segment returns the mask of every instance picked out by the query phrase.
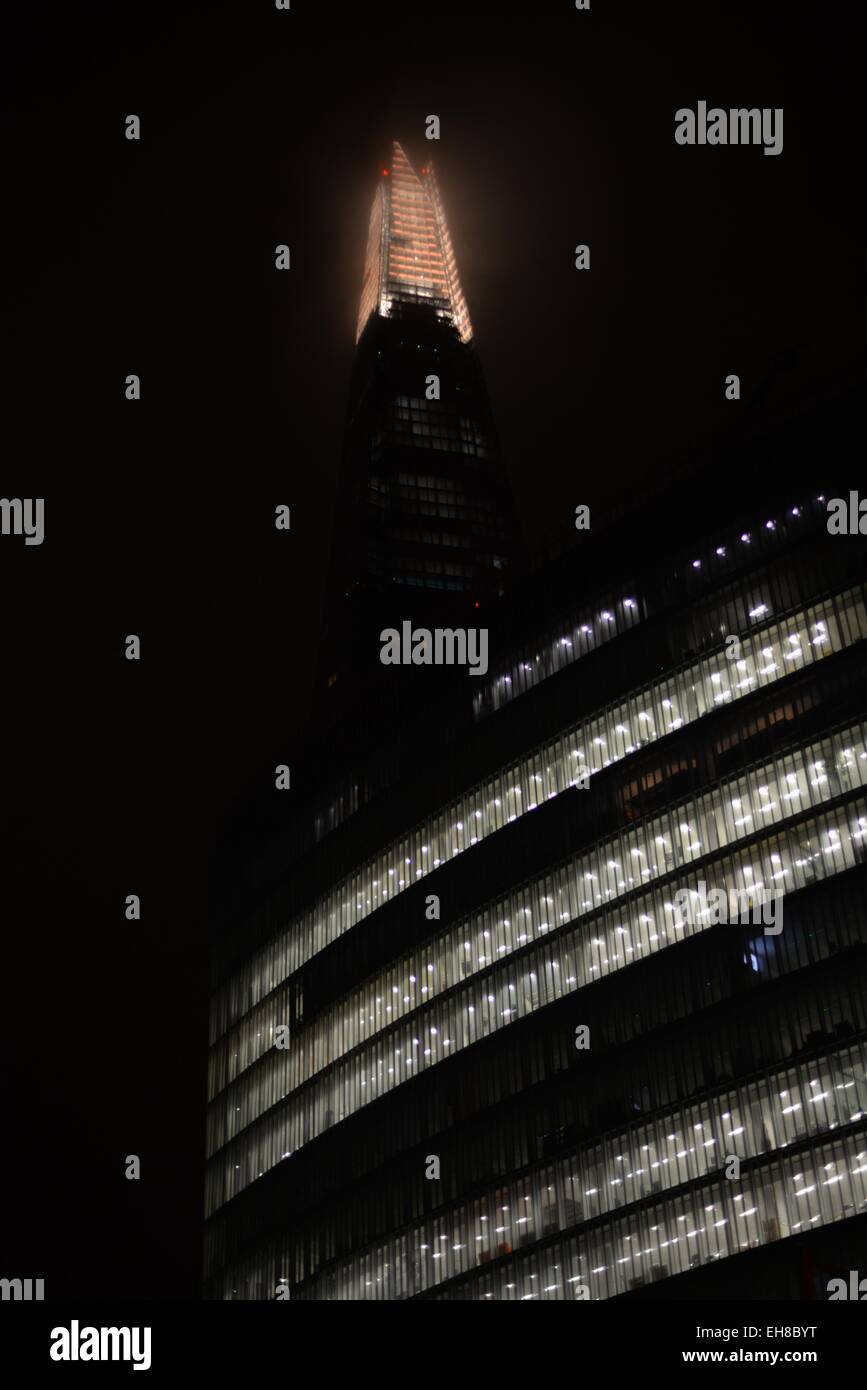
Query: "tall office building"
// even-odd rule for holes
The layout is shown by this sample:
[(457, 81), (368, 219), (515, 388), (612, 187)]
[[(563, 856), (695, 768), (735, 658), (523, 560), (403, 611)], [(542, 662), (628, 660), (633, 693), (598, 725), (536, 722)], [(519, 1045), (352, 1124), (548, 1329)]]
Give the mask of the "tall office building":
[(498, 441), (449, 232), (432, 164), (415, 172), (399, 143), (394, 144), (390, 164), (382, 169), (371, 209), (336, 522), (321, 671), (325, 685), (344, 687), (350, 672), (355, 683), (365, 653), (379, 652), (372, 636), (403, 617), (421, 621), (427, 613), (458, 621), (475, 611), (475, 605), (502, 591), (504, 577), (518, 550), (518, 530), (510, 490), (500, 462)]
[[(553, 548), (503, 602), (485, 677), (459, 677), (432, 709), (422, 667), (403, 671), (403, 718), (335, 766), (313, 737), (322, 773), (292, 794), (291, 826), (262, 852), (253, 895), (218, 951), (211, 1013), (207, 1137), (205, 1292), (214, 1299), (556, 1299), (661, 1296), (824, 1296), (822, 1280), (847, 1271), (867, 1223), (867, 740), (861, 690), (867, 621), (863, 541), (827, 533), (827, 498), (763, 483), (759, 468), (750, 498), (729, 489), (706, 522), (679, 527), (670, 497)], [(408, 536), (420, 484), (413, 450), (466, 491), (457, 467), (489, 463), (457, 448), (468, 411), (453, 406), (447, 449), (413, 427), (426, 399), (406, 355), (416, 342), (420, 376), (464, 359), (471, 332), (435, 192), (396, 153), (375, 202), (359, 332), (361, 387), (350, 415), (348, 452), (365, 510), (358, 587), (466, 599), (463, 589), (424, 590), (427, 581), (466, 583), (460, 546), (442, 542), (456, 516), (432, 515), (429, 541)]]

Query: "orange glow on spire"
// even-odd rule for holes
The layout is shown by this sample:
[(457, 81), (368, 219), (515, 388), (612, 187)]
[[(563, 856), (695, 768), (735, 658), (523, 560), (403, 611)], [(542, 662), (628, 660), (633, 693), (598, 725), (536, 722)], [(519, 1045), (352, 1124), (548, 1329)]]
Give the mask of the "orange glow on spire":
[(460, 283), (449, 233), (430, 159), (417, 175), (400, 144), (394, 141), (391, 168), (382, 167), (382, 177), (390, 176), (390, 185), (379, 184), (371, 213), (365, 271), (357, 327), (357, 341), (372, 313), (387, 317), (394, 302), (424, 303), (455, 325), (464, 343), (472, 339), (472, 327)]

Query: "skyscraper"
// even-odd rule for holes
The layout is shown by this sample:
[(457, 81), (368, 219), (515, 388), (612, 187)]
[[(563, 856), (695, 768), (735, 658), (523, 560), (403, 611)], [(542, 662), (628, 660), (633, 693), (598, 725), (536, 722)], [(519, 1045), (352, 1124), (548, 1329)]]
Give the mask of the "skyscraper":
[(444, 620), (468, 619), (476, 604), (502, 591), (504, 576), (518, 549), (518, 530), (509, 487), (501, 465), (496, 432), (441, 199), (431, 163), (415, 172), (401, 146), (395, 142), (389, 166), (382, 169), (372, 205), (358, 318), (356, 355), (350, 393), (342, 477), (339, 491), (322, 668), (325, 684), (340, 684), (350, 668), (357, 675), (360, 651), (375, 654), (377, 625), (434, 614)]

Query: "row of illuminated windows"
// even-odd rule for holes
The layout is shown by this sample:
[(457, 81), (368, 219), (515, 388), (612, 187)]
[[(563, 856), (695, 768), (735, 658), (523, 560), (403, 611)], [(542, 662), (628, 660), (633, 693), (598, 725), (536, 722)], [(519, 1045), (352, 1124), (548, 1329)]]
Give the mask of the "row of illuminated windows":
[[(577, 784), (582, 767), (595, 772), (727, 702), (774, 683), (779, 677), (867, 636), (867, 615), (862, 592), (848, 591), (743, 640), (741, 655), (735, 663), (720, 653), (678, 671), (571, 728), (469, 792), (362, 865), (295, 920), (239, 970), (212, 999), (211, 1040), (219, 1036), (305, 962), (407, 886), (544, 801)], [(797, 650), (796, 662), (787, 658)]]
[[(517, 651), (506, 664), (497, 669), (474, 697), (474, 712), (477, 719), (487, 716), (620, 632), (625, 619), (628, 626), (640, 618), (633, 600), (625, 601), (632, 606), (625, 612), (602, 609), (609, 614), (600, 620), (585, 610), (543, 639)], [(810, 506), (792, 506), (779, 522), (771, 518), (756, 526), (732, 535), (728, 541), (711, 544), (701, 555), (685, 561), (687, 572), (696, 584), (716, 580), (786, 543), (811, 515)], [(704, 618), (704, 631), (718, 630), (720, 642), (726, 633), (744, 631), (771, 611), (786, 611), (803, 601), (804, 594), (794, 583), (790, 595), (773, 592), (783, 581), (778, 577), (761, 581), (761, 591), (745, 589), (741, 600), (722, 605), (715, 598)], [(816, 499), (816, 507), (824, 516), (823, 499)]]
[[(464, 1023), (471, 1041), (643, 956), (672, 944), (690, 933), (670, 901), (675, 890), (668, 885), (649, 901), (633, 902), (596, 926), (559, 933), (543, 954), (543, 969), (535, 970), (530, 961), (521, 976), (494, 968), (534, 940), (632, 893), (642, 882), (628, 867), (654, 878), (705, 859), (699, 844), (693, 853), (677, 852), (678, 835), (668, 816), (653, 822), (670, 828), (670, 842), (649, 866), (650, 851), (639, 851), (633, 867), (618, 842), (618, 859), (599, 859), (611, 846), (574, 860), (454, 926), (428, 944), (403, 957), (319, 1015), (293, 1038), (289, 1052), (274, 1048), (275, 1029), (288, 1018), (285, 995), (277, 995), (214, 1048), (210, 1072), (211, 1088), (226, 1087), (208, 1111), (208, 1152), (214, 1152), (276, 1103), (364, 1043), (380, 1037), (402, 1019), (411, 1019), (410, 1033), (427, 1030), (428, 1038), (396, 1038), (395, 1058), (369, 1077), (360, 1058), (356, 1091), (370, 1090), (365, 1102), (442, 1058), (453, 1044), (446, 1031), (431, 1025), (431, 1002), (471, 977), (476, 981)], [(754, 909), (775, 926), (770, 894), (795, 891), (863, 859), (864, 827), (851, 807), (758, 843), (727, 865), (728, 878), (714, 865), (714, 882), (743, 895), (753, 894)], [(713, 842), (719, 812), (705, 807), (695, 816)], [(694, 931), (709, 924), (711, 910), (696, 905)], [(792, 814), (778, 803), (763, 823), (774, 824)], [(732, 842), (754, 833), (751, 826), (732, 832)], [(867, 780), (867, 767), (860, 766), (860, 782)], [(825, 795), (836, 795), (827, 782)], [(785, 773), (783, 787), (793, 785)]]
[[(752, 1166), (754, 1160), (859, 1121), (867, 1111), (867, 1045), (863, 1040), (810, 1062), (799, 1062), (775, 1073), (681, 1106), (505, 1180), (481, 1195), (413, 1223), (411, 1227), (359, 1250), (303, 1284), (303, 1298), (399, 1298), (420, 1294), (573, 1227), (610, 1215), (679, 1186), (720, 1176), (733, 1155)], [(822, 1164), (819, 1183), (805, 1180), (803, 1162), (796, 1165), (787, 1213), (789, 1226), (812, 1219), (823, 1210), (849, 1215), (861, 1205), (863, 1183), (852, 1191), (851, 1178), (867, 1174), (867, 1152), (856, 1147), (854, 1163), (833, 1158)], [(277, 1282), (295, 1283), (304, 1278), (304, 1252), (291, 1246), (223, 1275), (224, 1292), (251, 1298), (271, 1298)], [(722, 1188), (728, 1200), (702, 1203), (705, 1217), (713, 1213), (714, 1229), (744, 1240), (743, 1225), (751, 1215), (742, 1179), (731, 1179)], [(650, 1249), (672, 1250), (669, 1224), (652, 1222), (648, 1233), (661, 1235)], [(626, 1252), (611, 1260), (615, 1270), (633, 1264), (632, 1237), (619, 1237)], [(680, 1213), (674, 1223), (676, 1244), (687, 1235)], [(729, 1239), (724, 1253), (734, 1253)], [(803, 1160), (811, 1168), (809, 1149)]]
[[(836, 756), (820, 756), (802, 751), (779, 758), (767, 774), (761, 768), (728, 781), (696, 803), (707, 827), (700, 840), (683, 804), (652, 819), (653, 837), (643, 827), (617, 841), (577, 856), (554, 874), (547, 874), (505, 901), (523, 903), (516, 911), (499, 904), (477, 913), (397, 961), (331, 1009), (314, 1019), (295, 1041), (291, 1059), (281, 1059), (279, 1089), (269, 1098), (268, 1105), (334, 1060), (457, 983), (564, 922), (601, 909), (654, 879), (674, 873), (738, 840), (862, 786), (867, 778), (867, 757), (858, 741), (844, 748), (838, 738)], [(276, 1026), (287, 1017), (287, 994), (282, 990), (271, 995), (211, 1048), (209, 1099), (270, 1052)], [(729, 886), (761, 893), (807, 885), (816, 873), (816, 862), (830, 857), (819, 844), (808, 851), (799, 832), (796, 850), (785, 855), (760, 846), (746, 859), (742, 877)], [(633, 948), (627, 928), (617, 928), (625, 943), (616, 952), (603, 940), (598, 958), (585, 964), (588, 981), (600, 970), (631, 956)], [(639, 931), (638, 949), (653, 949), (657, 940), (666, 942), (673, 923), (666, 923), (657, 938), (653, 914), (648, 919), (649, 931)], [(254, 1115), (243, 1111), (233, 1133)], [(858, 844), (859, 826), (851, 829)], [(709, 821), (707, 805), (715, 806)], [(822, 743), (823, 754), (833, 744)]]
[[(692, 922), (682, 922), (670, 900), (677, 890), (668, 883), (587, 924), (582, 919), (599, 910), (600, 895), (572, 863), (562, 872), (549, 874), (514, 897), (475, 914), (424, 947), (407, 954), (322, 1013), (292, 1036), (289, 1050), (275, 1048), (276, 1029), (288, 1019), (287, 996), (278, 996), (248, 1019), (235, 1036), (220, 1042), (210, 1061), (209, 1087), (227, 1086), (208, 1110), (208, 1155), (311, 1079), (363, 1045), (388, 1033), (395, 1055), (379, 1056), (372, 1072), (363, 1053), (352, 1061), (355, 1097), (366, 1103), (450, 1055), (457, 1045), (432, 1002), (472, 979), (451, 1007), (466, 995), (460, 1022), (470, 1043), (711, 924), (711, 911), (696, 903)], [(864, 856), (864, 801), (769, 837), (712, 866), (711, 884), (742, 895), (757, 918), (764, 911), (753, 969), (764, 969), (772, 942), (764, 934), (764, 925), (776, 927), (768, 899), (772, 893), (790, 893), (859, 862)], [(520, 969), (512, 966), (509, 958), (560, 925), (557, 918), (581, 923), (520, 956)], [(404, 1036), (394, 1027), (402, 1018), (410, 1022)], [(784, 923), (785, 898), (779, 899), (779, 925)], [(347, 1114), (342, 1098), (334, 1118)]]
[[(292, 1227), (293, 1279), (299, 1283), (341, 1253), (362, 1248), (430, 1214), (432, 1192), (413, 1155), (434, 1152), (441, 1156), (444, 1184), (434, 1206), (485, 1187), (595, 1136), (626, 1129), (647, 1118), (750, 1078), (758, 1064), (763, 1075), (867, 1035), (867, 997), (863, 989), (864, 879), (861, 873), (826, 880), (820, 893), (800, 894), (787, 905), (786, 929), (779, 937), (763, 937), (759, 926), (745, 925), (703, 934), (677, 955), (649, 958), (644, 969), (609, 977), (602, 990), (587, 991), (527, 1021), (529, 1026), (500, 1036), (495, 1050), (474, 1048), (446, 1073), (422, 1076), (400, 1109), (400, 1126), (375, 1117), (380, 1108), (360, 1114), (351, 1139), (356, 1176), (379, 1171), (380, 1178), (365, 1185), (364, 1201), (349, 1208), (338, 1202)], [(338, 1134), (325, 1149), (309, 1194), (313, 1205), (326, 1197), (334, 1182), (333, 1165), (343, 1151)], [(205, 1248), (208, 1275), (222, 1262), (226, 1215), (211, 1226)], [(592, 1030), (592, 1050), (577, 1053), (572, 1032), (576, 1015)], [(530, 949), (521, 964), (525, 975), (543, 965), (550, 938)], [(534, 1106), (515, 1105), (527, 1088), (539, 1086)], [(280, 1175), (291, 1184), (294, 1158)], [(582, 1085), (575, 1087), (576, 1068), (582, 1072)]]
[(537, 1299), (573, 1299), (580, 1284), (590, 1299), (608, 1298), (752, 1249), (863, 1213), (867, 1204), (867, 1151), (864, 1132), (831, 1138), (799, 1154), (783, 1154), (743, 1174), (737, 1184), (719, 1176), (692, 1191), (621, 1218), (607, 1226), (514, 1258), (510, 1268), (478, 1272), (441, 1295), (448, 1298)]
[[(560, 935), (539, 971), (529, 962), (521, 981), (504, 983), (500, 1005), (504, 1020), (539, 1007), (680, 937), (677, 918), (667, 904), (675, 889), (654, 890), (652, 902), (633, 897), (643, 881), (677, 872), (703, 856), (684, 852), (685, 822), (668, 813), (653, 823), (667, 829), (638, 854), (618, 849), (618, 858), (605, 860), (602, 874), (588, 865), (602, 865), (597, 854), (579, 856), (495, 905), (487, 906), (399, 958), (344, 998), (325, 1009), (293, 1037), (291, 1052), (274, 1052), (275, 1029), (289, 1017), (289, 990), (276, 991), (212, 1047), (208, 1067), (208, 1100), (225, 1091), (212, 1114), (213, 1144), (223, 1143), (260, 1113), (341, 1057), (468, 978), (481, 973), (553, 930), (630, 894), (628, 908), (596, 925), (588, 936), (584, 927)], [(829, 865), (846, 865), (864, 843), (856, 816), (840, 840), (838, 823), (819, 833), (814, 822), (762, 841), (713, 870), (735, 891), (763, 895), (805, 886), (823, 875)], [(750, 802), (750, 777), (725, 784), (722, 808), (728, 803), (732, 842), (792, 815), (791, 797), (800, 776), (799, 810), (834, 797), (867, 779), (867, 758), (857, 760), (847, 748), (838, 771), (811, 776), (811, 764), (782, 772), (782, 799), (773, 803), (770, 780), (752, 799), (757, 816), (741, 815)], [(495, 1012), (499, 993), (484, 999), (482, 1017)], [(716, 838), (716, 812), (709, 824), (710, 841)], [(798, 766), (798, 759), (782, 759), (782, 767)], [(251, 1077), (247, 1069), (268, 1059)], [(557, 956), (562, 941), (568, 956)]]
[[(377, 1031), (376, 1012), (366, 1015), (372, 1039), (315, 1076), (313, 1084), (291, 1093), (290, 1074), (295, 1048), (283, 1052), (271, 1046), (262, 1061), (209, 1106), (208, 1152), (226, 1144), (207, 1174), (209, 1211), (215, 1209), (275, 1164), (348, 1115), (466, 1047), (602, 975), (705, 929), (711, 922), (697, 911), (685, 922), (666, 893), (635, 920), (627, 904), (605, 932), (590, 928), (577, 939), (560, 933), (543, 952), (544, 970), (520, 970), (496, 947), (491, 930), (480, 927), (484, 913), (463, 924), (468, 940), (452, 944), (453, 972), (459, 973), (462, 959), (473, 978), (457, 988), (440, 990), (436, 967), (415, 980), (434, 978), (427, 995), (446, 994), (413, 1010), (412, 1000), (400, 1010), (411, 1016), (394, 1026), (393, 1015), (404, 996), (391, 994), (396, 1004), (381, 1006), (385, 1021)], [(821, 820), (782, 833), (761, 881), (751, 878), (760, 871), (744, 864), (742, 883), (720, 885), (741, 892), (754, 888), (760, 899), (774, 891), (783, 895), (816, 880), (852, 867), (864, 858), (865, 804), (864, 800), (826, 814)], [(566, 908), (569, 883), (565, 869), (552, 876), (556, 896), (542, 904), (538, 921), (531, 906), (517, 906), (521, 897), (534, 903), (538, 884), (500, 904), (500, 930), (521, 946), (555, 928), (553, 909)], [(695, 816), (697, 825), (711, 832), (715, 816)], [(472, 958), (474, 934), (480, 937), (481, 957)], [(594, 912), (588, 898), (577, 916)], [(570, 864), (579, 886), (582, 871)], [(315, 1066), (301, 1057), (296, 1067)], [(765, 918), (776, 927), (779, 916)], [(774, 906), (781, 912), (784, 896)]]

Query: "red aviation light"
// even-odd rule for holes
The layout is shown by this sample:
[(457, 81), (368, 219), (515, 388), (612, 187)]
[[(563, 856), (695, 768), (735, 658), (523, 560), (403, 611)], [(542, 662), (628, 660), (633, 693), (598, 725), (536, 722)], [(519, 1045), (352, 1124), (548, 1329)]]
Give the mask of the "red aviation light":
[(383, 176), (387, 176), (389, 175), (389, 171), (386, 167), (382, 169), (382, 174)]

